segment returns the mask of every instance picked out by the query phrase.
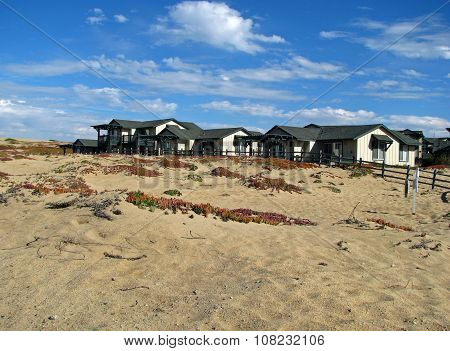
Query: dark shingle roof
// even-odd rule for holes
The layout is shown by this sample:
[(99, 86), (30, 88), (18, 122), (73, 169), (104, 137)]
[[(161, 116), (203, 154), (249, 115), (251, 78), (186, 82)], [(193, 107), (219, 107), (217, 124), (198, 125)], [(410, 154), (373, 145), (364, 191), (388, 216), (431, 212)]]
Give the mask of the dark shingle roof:
[(78, 142), (82, 144), (83, 146), (88, 147), (96, 147), (98, 146), (98, 142), (97, 140), (87, 139), (77, 139), (74, 143), (74, 144)]
[(409, 136), (397, 131), (391, 131), (393, 130), (389, 131), (397, 138), (399, 139), (401, 143), (408, 145), (417, 146), (419, 145), (419, 142), (415, 139)]
[(186, 140), (193, 140), (198, 135), (196, 131), (192, 131), (189, 129), (182, 129), (175, 125), (167, 125), (166, 128), (159, 134), (163, 133), (164, 136), (165, 131), (168, 131), (179, 138), (179, 139)]
[(330, 126), (319, 126), (314, 124), (310, 124), (305, 127), (275, 126), (300, 140), (317, 140), (321, 141), (342, 140), (354, 140), (379, 128), (383, 128), (389, 132), (402, 143), (408, 145), (418, 145), (417, 141), (409, 136), (398, 132), (389, 130), (388, 128), (381, 124), (365, 125), (350, 125), (344, 126), (340, 125)]
[(124, 128), (131, 129), (135, 129), (140, 127), (143, 122), (131, 120), (125, 120), (117, 119), (113, 119), (111, 122), (115, 121), (116, 122), (122, 127)]
[(175, 121), (179, 124), (188, 130), (195, 137), (203, 133), (203, 128), (202, 130), (199, 126), (194, 123), (191, 122), (187, 122)]
[(227, 128), (213, 129), (205, 130), (195, 139), (221, 139), (226, 137), (232, 134), (242, 130), (248, 133), (244, 128), (239, 127), (237, 128)]
[(248, 131), (249, 135), (254, 136), (261, 136), (264, 134), (258, 131), (249, 131), (251, 130)]
[(320, 133), (320, 129), (314, 128), (303, 128), (299, 127), (281, 126), (277, 126), (281, 129), (290, 134), (299, 140), (317, 140), (318, 137)]
[(321, 126), (320, 128), (321, 132), (318, 140), (333, 140), (352, 139), (356, 139), (363, 135), (368, 133), (383, 126), (384, 125), (378, 124), (373, 125), (361, 125), (339, 126)]
[(156, 127), (160, 125), (164, 124), (171, 121), (176, 121), (173, 119), (162, 119), (158, 120), (155, 120), (140, 122), (140, 126), (137, 128), (149, 128)]

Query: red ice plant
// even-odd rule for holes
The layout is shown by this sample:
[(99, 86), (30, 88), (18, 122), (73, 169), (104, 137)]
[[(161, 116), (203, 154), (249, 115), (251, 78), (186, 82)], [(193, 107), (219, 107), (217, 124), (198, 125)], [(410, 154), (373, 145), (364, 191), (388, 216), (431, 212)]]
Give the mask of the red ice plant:
[(192, 211), (198, 214), (206, 217), (210, 214), (220, 217), (224, 222), (229, 220), (244, 223), (263, 223), (271, 225), (317, 225), (308, 219), (293, 218), (282, 214), (270, 212), (264, 212), (241, 208), (235, 209), (220, 208), (207, 203), (194, 203), (180, 199), (159, 197), (153, 195), (149, 195), (139, 192), (129, 192), (126, 201), (141, 207), (158, 208), (162, 210), (170, 210), (175, 213), (179, 210), (183, 213), (187, 213), (188, 211)]

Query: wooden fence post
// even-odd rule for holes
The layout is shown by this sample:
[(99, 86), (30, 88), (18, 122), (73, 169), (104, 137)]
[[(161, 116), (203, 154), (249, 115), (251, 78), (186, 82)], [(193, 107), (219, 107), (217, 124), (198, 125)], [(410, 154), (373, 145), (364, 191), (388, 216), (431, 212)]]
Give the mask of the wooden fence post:
[(301, 150), (300, 157), (300, 162), (303, 162), (304, 154), (303, 150), (302, 152)]
[(319, 154), (319, 163), (318, 161), (319, 167), (321, 165), (322, 161), (322, 152), (320, 149)]
[(434, 189), (435, 185), (436, 178), (437, 174), (437, 169), (434, 169), (432, 179), (431, 189)]
[(359, 167), (363, 166), (362, 165), (362, 156), (359, 160)]
[(356, 159), (354, 155), (352, 157), (352, 164), (354, 165), (356, 161)]
[(385, 170), (385, 160), (383, 160), (382, 167), (382, 175), (381, 173), (382, 178), (384, 178)]
[(405, 187), (405, 199), (408, 195), (409, 187), (409, 178), (410, 166), (408, 165), (406, 170)]

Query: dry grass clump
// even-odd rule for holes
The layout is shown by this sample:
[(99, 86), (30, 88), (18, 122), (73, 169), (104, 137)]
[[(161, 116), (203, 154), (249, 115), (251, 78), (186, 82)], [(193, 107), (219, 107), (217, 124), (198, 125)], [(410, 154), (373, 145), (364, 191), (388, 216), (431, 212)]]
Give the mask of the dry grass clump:
[(173, 198), (166, 198), (149, 195), (139, 192), (129, 192), (126, 201), (143, 208), (148, 208), (152, 210), (156, 208), (163, 210), (170, 210), (175, 214), (179, 209), (182, 213), (186, 213), (192, 211), (199, 215), (202, 215), (206, 217), (210, 214), (220, 217), (224, 222), (229, 220), (244, 223), (263, 223), (271, 225), (314, 225), (316, 224), (308, 219), (293, 218), (277, 213), (256, 211), (249, 209), (229, 209), (212, 206), (210, 203), (203, 203), (197, 204), (179, 199)]
[(211, 175), (213, 176), (222, 177), (232, 178), (244, 180), (242, 179), (246, 178), (242, 175), (240, 173), (231, 171), (226, 168), (222, 167), (217, 167), (211, 171)]
[(258, 190), (270, 190), (279, 192), (280, 191), (285, 191), (290, 193), (294, 192), (299, 193), (303, 190), (301, 188), (295, 185), (286, 183), (284, 179), (280, 178), (276, 178), (276, 179), (264, 177), (259, 175), (248, 177), (245, 181), (245, 185), (250, 188), (254, 188)]
[(271, 168), (271, 167), (279, 169), (287, 170), (292, 169), (310, 169), (320, 167), (316, 165), (311, 163), (309, 163), (292, 161), (290, 160), (278, 158), (257, 158), (253, 161), (257, 164), (262, 166)]
[(349, 178), (357, 178), (368, 175), (373, 175), (373, 170), (370, 170), (372, 169), (356, 166), (351, 166), (350, 168), (349, 166), (350, 172)]
[(1, 158), (0, 156), (0, 161), (11, 161), (14, 159), (9, 157), (3, 156)]
[(181, 161), (178, 157), (175, 157), (171, 158), (163, 158), (161, 161), (161, 165), (165, 168), (183, 168), (188, 169), (193, 171), (197, 169), (197, 168), (198, 167), (193, 164)]
[(9, 174), (8, 174), (4, 172), (1, 172), (0, 170), (0, 179), (3, 178), (8, 178)]
[(138, 164), (152, 164), (157, 162), (157, 160), (155, 159), (150, 159), (137, 157), (133, 157), (133, 163)]
[(93, 164), (93, 165), (83, 169), (81, 172), (83, 174), (96, 174), (100, 172), (105, 175), (124, 173), (127, 175), (135, 175), (147, 177), (156, 177), (162, 175), (161, 173), (155, 170), (150, 170), (139, 166), (131, 165), (126, 165), (122, 164), (109, 166), (101, 166), (98, 164)]
[(79, 178), (70, 178), (66, 181), (49, 178), (43, 182), (35, 184), (31, 183), (25, 183), (20, 186), (25, 189), (33, 190), (33, 194), (40, 195), (44, 194), (48, 194), (52, 192), (55, 194), (72, 193), (76, 193), (87, 196), (91, 195), (97, 192), (91, 188), (87, 185), (83, 179)]
[(405, 231), (413, 231), (413, 229), (412, 228), (407, 226), (399, 225), (392, 223), (380, 218), (367, 218), (367, 221), (373, 222), (383, 226), (386, 226), (395, 229), (399, 229)]

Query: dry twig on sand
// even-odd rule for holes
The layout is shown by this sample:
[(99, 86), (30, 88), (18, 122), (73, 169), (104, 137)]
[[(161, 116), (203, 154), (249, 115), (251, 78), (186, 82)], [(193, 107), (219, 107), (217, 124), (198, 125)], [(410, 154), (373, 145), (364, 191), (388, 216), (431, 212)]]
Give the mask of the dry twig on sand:
[(107, 253), (109, 252), (104, 252), (104, 256), (107, 258), (114, 259), (121, 259), (130, 261), (134, 261), (142, 259), (148, 257), (144, 254), (139, 256), (131, 257), (123, 257), (122, 255)]

